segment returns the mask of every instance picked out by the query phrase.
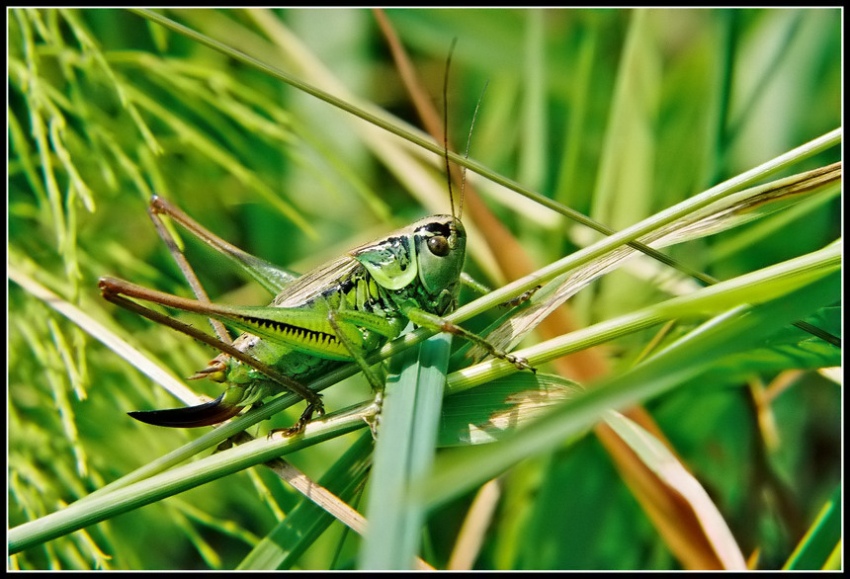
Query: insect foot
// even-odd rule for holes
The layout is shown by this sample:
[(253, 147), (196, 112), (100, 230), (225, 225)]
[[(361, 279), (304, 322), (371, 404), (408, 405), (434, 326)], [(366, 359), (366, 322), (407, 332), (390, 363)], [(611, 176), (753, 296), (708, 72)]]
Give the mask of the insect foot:
[(373, 440), (377, 440), (379, 427), (381, 420), (381, 412), (383, 404), (383, 392), (380, 391), (375, 394), (374, 403), (378, 410), (372, 415), (363, 418), (364, 422), (369, 426)]
[(531, 372), (536, 374), (536, 369), (529, 364), (528, 360), (522, 357), (509, 354), (504, 354), (504, 359), (509, 362), (513, 364), (518, 370), (530, 370)]
[(293, 426), (283, 429), (276, 429), (269, 432), (268, 438), (271, 438), (278, 433), (285, 437), (291, 437), (303, 432), (306, 424), (312, 420), (314, 413), (318, 418), (325, 414), (324, 406), (320, 403), (309, 403), (297, 422)]
[(269, 432), (268, 438), (272, 438), (276, 434), (280, 434), (284, 437), (292, 437), (302, 433), (303, 432), (307, 422), (299, 419), (294, 425), (288, 428), (282, 429), (277, 429)]
[(505, 308), (516, 307), (527, 303), (536, 292), (541, 289), (542, 285), (537, 285), (520, 295), (516, 297), (506, 301), (499, 304), (499, 307)]

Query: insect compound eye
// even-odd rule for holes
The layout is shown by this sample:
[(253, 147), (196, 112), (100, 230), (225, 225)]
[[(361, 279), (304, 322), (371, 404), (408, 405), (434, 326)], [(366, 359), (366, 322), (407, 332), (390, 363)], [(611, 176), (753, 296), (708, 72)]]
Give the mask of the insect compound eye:
[(439, 257), (444, 257), (448, 255), (449, 251), (449, 244), (447, 238), (444, 236), (437, 235), (429, 238), (427, 241), (427, 245), (432, 254)]

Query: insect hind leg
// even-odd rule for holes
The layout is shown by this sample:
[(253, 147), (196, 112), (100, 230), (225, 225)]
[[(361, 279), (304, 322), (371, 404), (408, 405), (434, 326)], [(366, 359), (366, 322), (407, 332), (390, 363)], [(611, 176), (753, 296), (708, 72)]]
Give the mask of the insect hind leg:
[[(286, 286), (298, 278), (298, 275), (284, 268), (250, 254), (222, 239), (204, 227), (186, 214), (176, 206), (161, 197), (154, 195), (150, 202), (148, 212), (158, 229), (162, 228), (171, 241), (166, 240), (162, 233), (160, 233), (180, 266), (181, 270), (186, 274), (186, 268), (191, 269), (187, 264), (181, 265), (175, 251), (182, 253), (175, 241), (173, 236), (162, 224), (161, 215), (166, 215), (185, 229), (198, 239), (239, 266), (272, 294), (277, 294)], [(175, 244), (173, 251), (170, 243)]]
[[(163, 199), (155, 195), (151, 199), (148, 209), (148, 214), (158, 234), (166, 246), (182, 273), (185, 279), (191, 288), (193, 293), (200, 302), (210, 303), (209, 297), (173, 234), (166, 226), (160, 216), (162, 214), (168, 214), (174, 217), (175, 211), (182, 214), (179, 210), (169, 204)], [(219, 321), (213, 318), (207, 318), (218, 338), (223, 342), (230, 344), (233, 340), (224, 325)]]
[[(169, 298), (181, 301), (190, 301), (135, 285), (125, 281), (111, 278), (101, 278), (98, 285), (104, 298), (114, 304), (134, 312), (156, 323), (162, 324), (191, 337), (220, 351), (259, 371), (271, 380), (308, 401), (308, 408), (302, 416), (303, 420), (299, 420), (300, 427), (297, 431), (303, 430), (303, 425), (314, 414), (324, 414), (321, 396), (304, 385), (283, 374), (274, 368), (237, 349), (229, 342), (225, 342), (190, 325), (144, 306), (124, 296), (175, 306), (164, 298)], [(241, 408), (251, 403), (240, 404), (241, 400), (225, 401)], [(206, 407), (211, 413), (214, 407)], [(197, 426), (206, 425), (198, 423), (193, 425)], [(238, 394), (234, 388), (232, 394)]]

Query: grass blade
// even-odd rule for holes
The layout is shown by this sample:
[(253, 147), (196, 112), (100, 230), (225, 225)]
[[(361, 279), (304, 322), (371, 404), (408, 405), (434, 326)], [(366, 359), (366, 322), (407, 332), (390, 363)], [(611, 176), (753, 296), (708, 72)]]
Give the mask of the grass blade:
[(410, 499), (409, 489), (413, 483), (427, 477), (432, 464), (451, 340), (449, 335), (438, 335), (426, 342), (419, 348), (409, 350), (399, 359), (393, 358), (394, 371), (387, 384), (367, 513), (369, 528), (361, 556), (360, 569), (411, 569), (416, 554), (424, 520), (424, 511), (421, 501)]

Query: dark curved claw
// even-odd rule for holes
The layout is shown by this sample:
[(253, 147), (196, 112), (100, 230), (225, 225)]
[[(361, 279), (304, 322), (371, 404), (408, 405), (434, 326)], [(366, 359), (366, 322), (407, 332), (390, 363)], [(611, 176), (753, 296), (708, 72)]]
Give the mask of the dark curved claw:
[(184, 428), (208, 426), (222, 422), (238, 414), (244, 407), (223, 401), (227, 390), (215, 400), (194, 406), (150, 411), (138, 411), (128, 412), (128, 415), (135, 419), (148, 424), (166, 427)]

